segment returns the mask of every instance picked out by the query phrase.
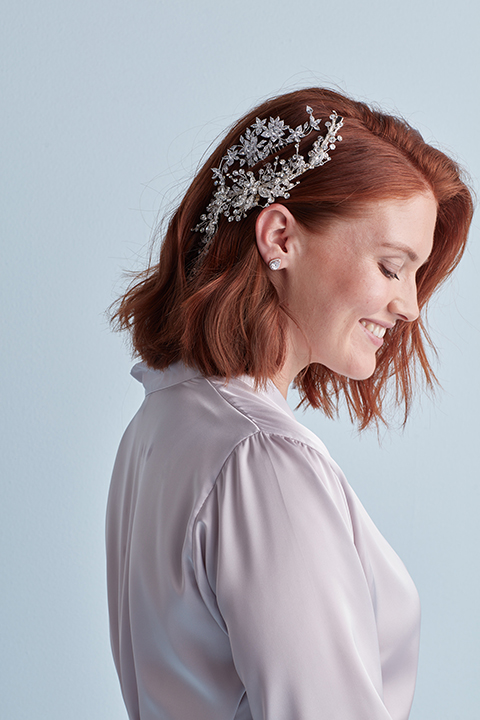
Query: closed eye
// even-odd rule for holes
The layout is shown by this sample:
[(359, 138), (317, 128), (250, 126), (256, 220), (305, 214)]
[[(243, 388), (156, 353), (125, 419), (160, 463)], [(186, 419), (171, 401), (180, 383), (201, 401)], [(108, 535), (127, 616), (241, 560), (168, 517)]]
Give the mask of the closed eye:
[(379, 262), (379, 268), (380, 270), (385, 276), (386, 277), (390, 279), (395, 279), (399, 280), (399, 278), (397, 274), (389, 270), (383, 265)]

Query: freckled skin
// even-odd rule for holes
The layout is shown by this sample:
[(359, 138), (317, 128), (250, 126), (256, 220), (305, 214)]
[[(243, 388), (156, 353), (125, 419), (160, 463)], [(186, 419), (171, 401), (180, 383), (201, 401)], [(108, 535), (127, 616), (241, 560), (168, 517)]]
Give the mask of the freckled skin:
[[(276, 283), (281, 298), (298, 323), (299, 328), (290, 321), (287, 359), (281, 374), (280, 386), (290, 382), (301, 369), (311, 362), (317, 362), (344, 376), (359, 380), (367, 378), (375, 371), (377, 345), (360, 321), (367, 320), (390, 328), (397, 322), (410, 322), (418, 317), (415, 275), (419, 267), (427, 260), (432, 248), (436, 216), (436, 203), (432, 193), (427, 193), (405, 200), (370, 202), (360, 218), (337, 220), (321, 233), (311, 233), (302, 229), (287, 241), (288, 260), (285, 271)], [(403, 248), (389, 246), (408, 246), (410, 253)]]

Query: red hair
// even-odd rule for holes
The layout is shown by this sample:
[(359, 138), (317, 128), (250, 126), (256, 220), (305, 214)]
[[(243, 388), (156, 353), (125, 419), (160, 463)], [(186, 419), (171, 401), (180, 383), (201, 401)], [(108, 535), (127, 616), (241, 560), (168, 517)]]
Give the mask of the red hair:
[[(268, 100), (237, 122), (200, 170), (170, 222), (161, 249), (160, 260), (141, 273), (117, 304), (112, 320), (117, 328), (130, 330), (133, 349), (152, 368), (163, 369), (177, 360), (198, 368), (203, 374), (228, 378), (248, 373), (261, 385), (277, 373), (285, 358), (286, 316), (256, 246), (255, 223), (261, 208), (252, 209), (243, 221), (230, 223), (222, 217), (207, 257), (192, 276), (191, 270), (199, 249), (200, 234), (192, 231), (215, 192), (211, 171), (256, 118), (278, 117), (294, 128), (305, 121), (307, 105), (311, 106), (315, 117), (326, 119), (333, 110), (345, 118), (341, 134), (344, 140), (338, 144), (328, 164), (304, 174), (288, 199), (280, 200), (300, 223), (311, 230), (319, 230), (334, 217), (354, 216), (365, 202), (411, 197), (431, 190), (436, 198), (438, 210), (432, 253), (427, 263), (417, 272), (418, 304), (423, 311), (436, 288), (451, 274), (463, 254), (473, 211), (472, 197), (456, 162), (423, 141), (421, 135), (406, 122), (330, 90), (311, 87)], [(397, 404), (403, 404), (406, 420), (418, 367), (429, 387), (437, 381), (427, 358), (426, 345), (433, 347), (421, 318), (411, 323), (396, 322), (377, 354), (377, 368), (370, 378), (359, 381), (340, 376), (321, 364), (311, 363), (294, 379), (303, 403), (322, 409), (331, 418), (344, 395), (351, 418), (358, 420), (361, 429), (382, 419), (389, 380), (394, 378)], [(305, 156), (312, 142), (311, 137), (303, 139), (299, 151)], [(289, 158), (293, 147), (287, 146), (278, 155)]]

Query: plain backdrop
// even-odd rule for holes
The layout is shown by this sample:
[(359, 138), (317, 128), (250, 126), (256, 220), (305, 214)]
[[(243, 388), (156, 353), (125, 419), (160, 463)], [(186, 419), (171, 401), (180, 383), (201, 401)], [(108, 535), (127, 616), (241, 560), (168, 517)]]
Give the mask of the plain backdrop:
[[(467, 168), (476, 187), (480, 170), (479, 6), (471, 0), (446, 1), (264, 0), (178, 0), (174, 3), (156, 0), (3, 0), (1, 18), (1, 256), (1, 560), (0, 715), (11, 720), (125, 720), (126, 716), (110, 652), (105, 590), (104, 513), (110, 473), (120, 435), (143, 398), (139, 385), (128, 375), (132, 360), (122, 338), (110, 332), (104, 312), (124, 286), (123, 271), (143, 267), (155, 221), (185, 188), (209, 144), (241, 114), (269, 95), (313, 84), (333, 86), (404, 116), (431, 142), (455, 156)], [(421, 656), (412, 720), (476, 720), (480, 717), (479, 448), (479, 228), (474, 220), (470, 246), (457, 273), (432, 303), (429, 328), (440, 353), (435, 365), (444, 390), (418, 403), (406, 429), (359, 436), (344, 415), (335, 423), (312, 411), (298, 416), (324, 440), (383, 533), (404, 560), (420, 591), (423, 609)]]

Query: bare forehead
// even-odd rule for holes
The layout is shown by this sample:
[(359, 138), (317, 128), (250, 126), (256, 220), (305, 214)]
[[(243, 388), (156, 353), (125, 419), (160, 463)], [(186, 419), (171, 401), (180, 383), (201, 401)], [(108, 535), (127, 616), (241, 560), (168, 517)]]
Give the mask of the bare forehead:
[(388, 251), (405, 255), (414, 263), (425, 262), (431, 252), (437, 215), (437, 203), (432, 193), (424, 193), (413, 197), (407, 200), (379, 204), (378, 209), (379, 222), (376, 229), (376, 242)]
[[(324, 230), (320, 232), (326, 251), (335, 252), (346, 248), (355, 253), (361, 254), (368, 250), (374, 252), (378, 251), (403, 255), (413, 263), (423, 263), (430, 254), (432, 246), (437, 213), (437, 205), (433, 194), (425, 193), (405, 199), (394, 199), (375, 201), (356, 206), (353, 212), (334, 218)], [(319, 237), (314, 233), (314, 237)]]
[(395, 254), (401, 254), (406, 257), (413, 263), (422, 263), (430, 256), (437, 213), (437, 205), (433, 194), (425, 193), (405, 199), (396, 199), (365, 203), (362, 208), (358, 207), (353, 217), (342, 217), (345, 235), (353, 242), (356, 251), (360, 253), (367, 248), (372, 250)]
[(402, 219), (417, 218), (423, 216), (431, 216), (432, 212), (436, 216), (437, 208), (437, 202), (432, 192), (428, 191), (429, 192), (421, 193), (405, 198), (399, 198), (383, 199), (361, 203), (354, 210), (354, 217), (360, 218), (362, 217), (374, 219), (383, 219), (387, 222)]

